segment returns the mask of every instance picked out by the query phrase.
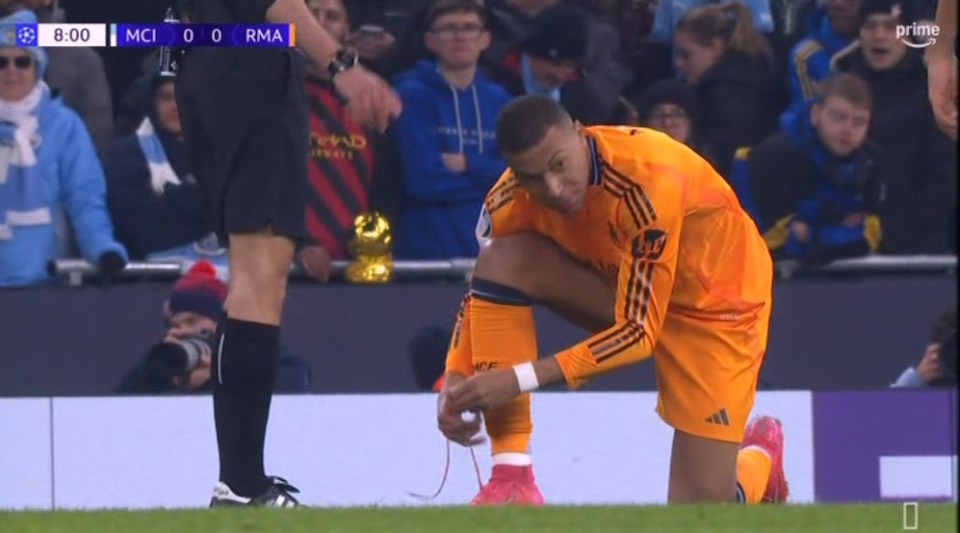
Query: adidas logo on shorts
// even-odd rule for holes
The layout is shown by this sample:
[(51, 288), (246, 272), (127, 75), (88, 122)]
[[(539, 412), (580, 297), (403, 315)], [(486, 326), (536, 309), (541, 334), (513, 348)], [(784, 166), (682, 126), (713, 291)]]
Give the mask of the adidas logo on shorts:
[(726, 426), (730, 425), (729, 419), (725, 408), (721, 408), (719, 411), (706, 418), (705, 420), (707, 423), (711, 423)]

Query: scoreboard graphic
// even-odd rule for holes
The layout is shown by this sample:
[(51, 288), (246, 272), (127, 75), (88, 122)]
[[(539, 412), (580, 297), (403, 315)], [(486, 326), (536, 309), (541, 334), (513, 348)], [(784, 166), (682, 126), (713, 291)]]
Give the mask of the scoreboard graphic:
[(6, 35), (16, 32), (16, 46), (65, 47), (162, 47), (179, 48), (204, 47), (296, 47), (295, 27), (291, 24), (197, 24), (166, 21), (161, 23), (145, 24), (114, 23), (110, 24), (69, 24), (63, 23), (47, 24), (43, 23), (6, 25), (0, 28)]

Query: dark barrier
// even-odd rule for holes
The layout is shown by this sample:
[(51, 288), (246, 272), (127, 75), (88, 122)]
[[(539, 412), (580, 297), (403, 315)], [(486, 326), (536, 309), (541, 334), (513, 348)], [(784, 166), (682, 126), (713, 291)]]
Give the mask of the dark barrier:
[[(901, 275), (864, 278), (782, 279), (776, 287), (769, 352), (761, 377), (768, 387), (786, 389), (856, 389), (886, 387), (906, 367), (917, 363), (926, 345), (930, 322), (956, 297), (956, 277), (947, 275)], [(146, 283), (105, 287), (11, 289), (0, 291), (0, 396), (107, 395), (125, 372), (162, 333), (160, 307), (170, 284)], [(312, 365), (315, 392), (408, 392), (416, 390), (407, 354), (408, 342), (420, 327), (451, 324), (464, 288), (459, 284), (417, 284), (367, 286), (295, 284), (291, 287), (283, 333), (284, 343)], [(651, 363), (645, 363), (597, 380), (588, 387), (594, 390), (650, 390), (656, 386)], [(579, 339), (584, 334), (548, 312), (537, 312), (537, 323), (544, 355)]]

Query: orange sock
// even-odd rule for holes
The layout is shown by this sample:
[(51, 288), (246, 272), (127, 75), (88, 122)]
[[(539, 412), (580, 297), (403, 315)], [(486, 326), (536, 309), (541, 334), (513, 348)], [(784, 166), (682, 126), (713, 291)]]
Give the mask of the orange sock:
[[(480, 372), (497, 368), (508, 368), (521, 363), (534, 361), (537, 357), (537, 345), (532, 308), (526, 296), (516, 290), (483, 280), (474, 279), (468, 308), (474, 372)], [(529, 442), (532, 429), (530, 393), (526, 393), (502, 406), (484, 413), (486, 428), (494, 455), (506, 453), (529, 453)]]
[(771, 459), (764, 451), (756, 447), (749, 446), (739, 451), (737, 459), (737, 480), (743, 491), (746, 503), (751, 504), (760, 503), (766, 490), (771, 468)]

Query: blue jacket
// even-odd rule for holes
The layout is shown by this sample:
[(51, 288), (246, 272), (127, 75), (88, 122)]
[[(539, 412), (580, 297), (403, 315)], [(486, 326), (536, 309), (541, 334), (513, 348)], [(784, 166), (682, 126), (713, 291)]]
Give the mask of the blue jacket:
[[(809, 117), (812, 100), (796, 102), (782, 117), (780, 132), (766, 139), (747, 153), (743, 150), (736, 155), (730, 180), (743, 206), (756, 221), (775, 257), (787, 257), (815, 263), (826, 262), (842, 257), (858, 256), (876, 251), (880, 240), (880, 220), (873, 214), (883, 195), (882, 186), (875, 173), (871, 146), (865, 145), (845, 159), (832, 155), (820, 141)], [(793, 220), (802, 221), (810, 228), (811, 240), (805, 243), (799, 242), (789, 228)], [(863, 221), (854, 225), (846, 225), (843, 218), (854, 214), (863, 215)]]
[[(463, 91), (453, 88), (440, 74), (435, 62), (421, 61), (416, 67), (398, 76), (395, 87), (405, 109), (392, 130), (403, 170), (403, 197), (400, 216), (394, 234), (394, 253), (400, 259), (436, 259), (477, 256), (478, 247), (475, 237), (475, 226), (485, 195), (506, 168), (495, 137), (496, 116), (511, 98), (507, 91), (478, 72), (472, 85)], [(466, 158), (466, 169), (463, 173), (452, 172), (445, 167), (441, 158), (441, 153), (464, 154)]]
[(35, 150), (38, 164), (44, 177), (53, 223), (44, 225), (16, 227), (11, 240), (0, 240), (0, 286), (28, 285), (51, 281), (46, 269), (48, 261), (55, 258), (73, 256), (72, 244), (74, 240), (83, 258), (94, 263), (106, 251), (115, 251), (126, 259), (126, 250), (114, 237), (114, 229), (107, 209), (104, 175), (89, 133), (78, 115), (63, 104), (59, 98), (51, 98), (47, 92), (37, 107), (38, 129), (41, 141)]
[(849, 45), (852, 39), (838, 35), (833, 30), (825, 9), (817, 9), (810, 18), (808, 35), (802, 39), (790, 50), (790, 65), (788, 72), (791, 102), (814, 97), (815, 83), (825, 79), (831, 72), (831, 60), (834, 55)]

